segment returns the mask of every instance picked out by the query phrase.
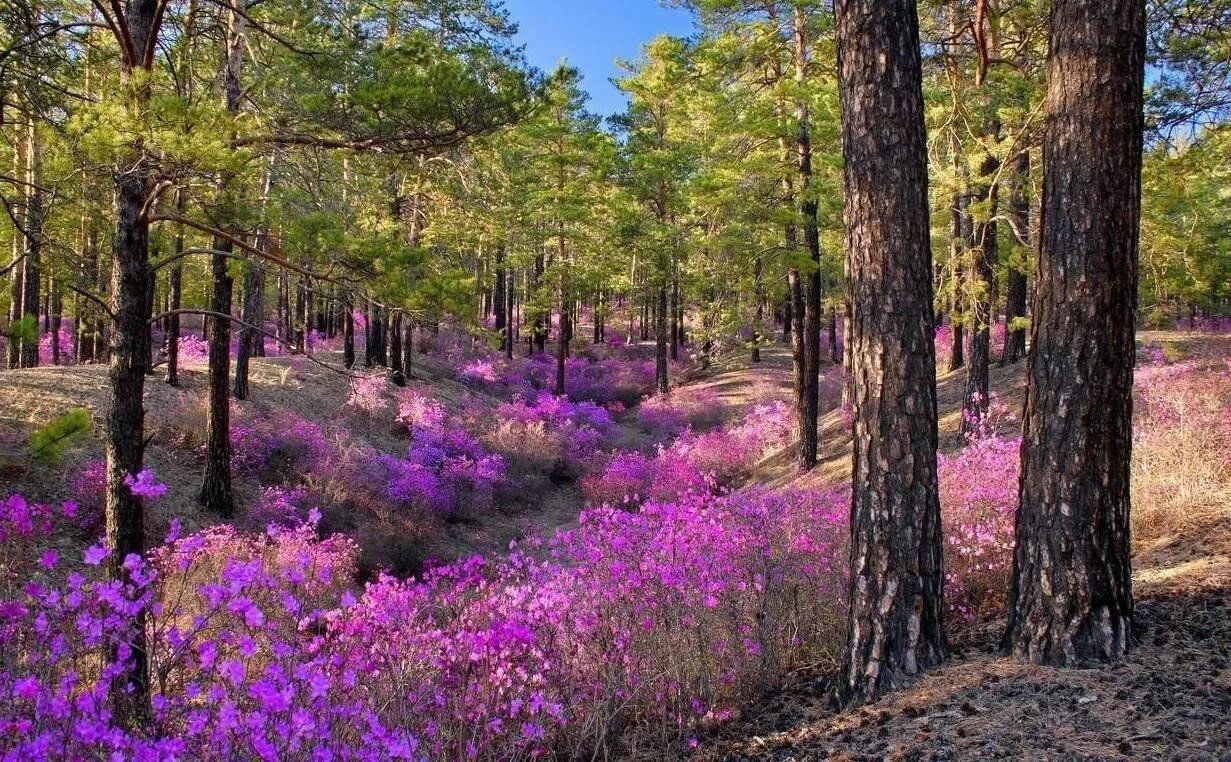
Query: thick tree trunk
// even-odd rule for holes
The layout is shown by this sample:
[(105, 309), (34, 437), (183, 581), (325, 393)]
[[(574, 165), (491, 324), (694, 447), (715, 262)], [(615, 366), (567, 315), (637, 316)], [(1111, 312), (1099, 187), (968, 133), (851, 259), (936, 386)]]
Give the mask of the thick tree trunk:
[(853, 361), (854, 446), (848, 641), (840, 696), (848, 705), (872, 701), (886, 691), (903, 686), (925, 668), (943, 661), (948, 649), (943, 626), (943, 567), (936, 457), (937, 435), (933, 299), (926, 147), (918, 22), (915, 3), (908, 0), (839, 0), (835, 3), (845, 163), (846, 251), (852, 314), (850, 337)]
[(1120, 658), (1129, 649), (1133, 611), (1130, 544), (1130, 476), (1134, 327), (1140, 221), (1145, 43), (1145, 0), (1055, 0), (1051, 9), (1040, 252), (1037, 266), (1022, 452), (1022, 478), (1008, 624), (1003, 644), (1007, 651), (1030, 662), (1061, 666)]
[[(117, 217), (111, 283), (111, 310), (116, 315), (110, 355), (109, 378), (112, 395), (105, 432), (105, 450), (107, 477), (105, 515), (109, 575), (114, 579), (129, 581), (128, 571), (122, 564), (129, 555), (141, 556), (144, 551), (144, 507), (141, 499), (126, 486), (125, 479), (142, 471), (145, 442), (143, 397), (147, 359), (149, 355), (148, 290), (150, 282), (148, 222), (142, 212), (146, 200), (147, 170), (140, 166), (116, 177)], [(133, 624), (132, 660), (128, 670), (119, 677), (112, 695), (119, 709), (130, 718), (144, 715), (148, 699), (149, 679), (144, 629), (144, 611)]]

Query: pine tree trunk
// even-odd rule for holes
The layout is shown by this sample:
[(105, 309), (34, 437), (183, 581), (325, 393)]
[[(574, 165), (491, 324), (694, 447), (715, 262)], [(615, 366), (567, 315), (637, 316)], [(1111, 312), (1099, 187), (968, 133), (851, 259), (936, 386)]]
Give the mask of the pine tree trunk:
[[(988, 202), (988, 217), (976, 224), (969, 281), (972, 289), (969, 311), (971, 331), (971, 351), (968, 365), (960, 430), (963, 435), (971, 435), (986, 416), (990, 400), (991, 327), (995, 320), (995, 306), (997, 302), (997, 288), (995, 270), (998, 257), (998, 225), (996, 219), (998, 212), (998, 184), (995, 179), (1000, 167), (999, 159), (989, 154), (985, 159), (981, 168), (981, 175), (987, 183), (979, 191), (979, 198)], [(998, 140), (1000, 124), (994, 120), (987, 132), (988, 139)]]
[(25, 368), (37, 367), (39, 363), (38, 323), (40, 312), (41, 256), (44, 232), (45, 202), (41, 184), (42, 148), (35, 124), (32, 119), (27, 128), (26, 163), (25, 245), (23, 288), (23, 314), (26, 319), (33, 319), (34, 327), (32, 332), (33, 340), (27, 341), (23, 340), (21, 344), (21, 366)]
[[(105, 453), (107, 474), (105, 516), (109, 575), (114, 579), (129, 581), (123, 562), (128, 556), (144, 554), (144, 507), (141, 499), (126, 486), (125, 479), (142, 471), (145, 442), (143, 401), (146, 363), (149, 352), (148, 301), (147, 291), (150, 283), (148, 222), (143, 215), (149, 172), (142, 164), (116, 177), (116, 227), (111, 282), (111, 309), (116, 317), (110, 354), (109, 379), (112, 395), (105, 432)], [(148, 697), (149, 679), (144, 630), (144, 611), (133, 624), (133, 659), (128, 670), (118, 678), (112, 697), (122, 714), (143, 715)]]
[(413, 379), (413, 352), (414, 324), (412, 319), (408, 316), (403, 319), (403, 335), (401, 340), (402, 358), (402, 368), (405, 380), (409, 381)]
[(845, 164), (846, 252), (852, 315), (850, 336), (853, 364), (854, 451), (848, 641), (840, 696), (847, 705), (872, 701), (885, 692), (903, 686), (924, 669), (943, 661), (948, 649), (943, 626), (943, 570), (936, 455), (937, 437), (932, 263), (930, 247), (926, 144), (918, 22), (915, 3), (908, 0), (839, 0), (835, 3)]
[(1033, 309), (1015, 558), (1004, 647), (1015, 656), (1036, 663), (1061, 666), (1117, 659), (1128, 651), (1131, 636), (1130, 467), (1135, 305), (1140, 222), (1145, 48), (1145, 0), (1055, 0), (1051, 9), (1040, 251)]
[(510, 272), (506, 285), (505, 295), (506, 301), (506, 312), (507, 324), (504, 339), (504, 346), (506, 357), (509, 361), (513, 358), (516, 335), (515, 280)]
[[(804, 245), (813, 266), (804, 285), (803, 324), (803, 381), (799, 400), (800, 434), (799, 466), (804, 472), (816, 466), (819, 447), (818, 419), (819, 415), (819, 382), (821, 347), (821, 254), (819, 238), (818, 203), (811, 195), (812, 175), (812, 154), (809, 107), (802, 97), (797, 102), (798, 135), (796, 143)], [(808, 60), (808, 46), (805, 11), (801, 2), (794, 5), (794, 53), (796, 86), (802, 91), (806, 83), (806, 71)]]
[(494, 289), (492, 297), (492, 304), (494, 311), (494, 330), (503, 336), (502, 332), (507, 330), (507, 309), (505, 293), (506, 287), (506, 269), (504, 265), (504, 248), (501, 246), (496, 249), (495, 258), (495, 268)]
[[(109, 366), (110, 401), (104, 437), (106, 471), (105, 530), (109, 554), (107, 570), (113, 580), (134, 584), (125, 562), (130, 555), (144, 555), (144, 508), (141, 498), (129, 489), (124, 479), (142, 471), (145, 442), (144, 415), (145, 370), (150, 356), (149, 309), (152, 303), (147, 293), (152, 281), (149, 259), (149, 220), (144, 213), (152, 172), (144, 157), (144, 148), (138, 137), (130, 146), (130, 155), (115, 175), (115, 228), (110, 284), (110, 310), (114, 317)], [(149, 714), (149, 664), (146, 641), (146, 611), (141, 607), (131, 615), (128, 661), (111, 682), (109, 701), (119, 722), (139, 726)], [(152, 51), (158, 31), (158, 4), (153, 0), (135, 0), (126, 4), (125, 21), (131, 48), (121, 54), (121, 79), (133, 108), (141, 109), (150, 96), (142, 76), (148, 76), (152, 65), (151, 56), (132, 56), (133, 51)]]
[[(1024, 262), (1011, 263), (1007, 270), (1006, 285), (1006, 331), (1004, 351), (1002, 355), (1002, 365), (1015, 364), (1026, 354), (1026, 331), (1024, 327), (1014, 327), (1015, 322), (1026, 318), (1027, 296), (1027, 279)], [(1029, 249), (1029, 236), (1030, 216), (1029, 199), (1030, 155), (1028, 150), (1022, 150), (1013, 163), (1013, 175), (1009, 214), (1014, 240), (1019, 248), (1024, 251)]]
[[(216, 315), (211, 322), (208, 345), (209, 365), (206, 458), (203, 481), (198, 500), (205, 509), (224, 518), (230, 518), (235, 514), (231, 474), (230, 415), (230, 352), (233, 279), (229, 271), (229, 255), (233, 250), (232, 240), (215, 235), (212, 248), (218, 253), (211, 255), (212, 292), (210, 310)], [(243, 58), (245, 15), (233, 9), (230, 14), (227, 36), (227, 57), (224, 69), (224, 101), (227, 112), (233, 118), (238, 114), (241, 94), (240, 76)], [(233, 180), (226, 178), (221, 181), (223, 192)]]
[[(179, 347), (181, 332), (181, 316), (175, 313), (182, 307), (183, 266), (181, 256), (184, 250), (185, 244), (183, 225), (177, 225), (173, 245), (173, 254), (174, 258), (168, 278), (169, 311), (173, 313), (168, 317), (165, 341), (167, 360), (166, 383), (174, 387), (179, 386)], [(175, 206), (178, 214), (183, 216), (186, 204), (185, 196), (182, 190), (177, 190)]]
[(244, 277), (241, 322), (238, 332), (233, 391), (235, 398), (239, 400), (248, 399), (250, 390), (249, 375), (249, 360), (253, 356), (258, 333), (253, 328), (261, 326), (263, 319), (260, 309), (261, 295), (264, 288), (264, 272), (262, 264), (252, 259), (248, 264)]
[(758, 256), (754, 259), (754, 285), (753, 289), (754, 309), (752, 332), (752, 344), (750, 361), (755, 364), (761, 362), (761, 345), (763, 338), (764, 306), (764, 263), (762, 257)]
[(343, 357), (344, 367), (349, 370), (354, 368), (356, 362), (354, 312), (354, 302), (350, 291), (345, 291), (343, 297), (342, 308), (344, 312), (342, 317), (343, 323)]
[(556, 361), (555, 394), (561, 397), (565, 396), (565, 390), (566, 370), (572, 329), (570, 311), (567, 305), (567, 296), (562, 282), (561, 286), (562, 294), (562, 303), (560, 311), (560, 321)]
[(655, 318), (656, 348), (656, 389), (658, 394), (665, 395), (669, 394), (668, 327), (667, 308), (668, 296), (668, 288), (665, 272), (663, 278), (657, 289), (657, 308)]
[[(544, 315), (541, 309), (536, 308), (533, 327), (533, 351), (540, 354), (545, 352), (547, 335), (550, 325), (550, 315)], [(534, 278), (532, 287), (534, 292), (534, 296), (537, 300), (540, 285), (545, 271), (545, 263), (543, 255), (539, 254), (535, 259), (533, 273)]]
[(404, 367), (404, 358), (402, 344), (402, 325), (403, 317), (401, 312), (397, 310), (389, 310), (390, 314), (387, 333), (389, 341), (388, 354), (389, 361), (388, 366), (388, 378), (390, 382), (399, 387), (404, 387), (406, 383), (406, 377)]
[(51, 339), (52, 361), (53, 365), (61, 365), (62, 349), (60, 339), (60, 333), (62, 325), (62, 298), (57, 279), (53, 278), (50, 284), (49, 305), (49, 314), (51, 318)]
[(679, 286), (678, 279), (673, 276), (669, 297), (669, 304), (670, 324), (669, 329), (670, 359), (678, 362), (680, 341), (679, 300)]
[[(231, 455), (229, 417), (230, 407), (230, 354), (231, 320), (215, 317), (209, 322), (208, 360), (208, 396), (205, 468), (198, 501), (206, 510), (225, 518), (234, 516), (234, 503), (231, 480)], [(210, 310), (223, 316), (231, 315), (233, 280), (228, 271), (228, 258), (219, 253), (210, 256), (213, 288)], [(214, 238), (213, 248), (220, 252), (231, 252), (232, 244), (228, 239)]]

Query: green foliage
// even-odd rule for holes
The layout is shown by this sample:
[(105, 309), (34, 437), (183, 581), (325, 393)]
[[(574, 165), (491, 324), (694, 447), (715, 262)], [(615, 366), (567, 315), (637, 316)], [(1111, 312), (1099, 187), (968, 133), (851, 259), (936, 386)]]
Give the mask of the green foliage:
[(70, 445), (90, 433), (92, 426), (89, 410), (82, 408), (72, 410), (33, 432), (30, 436), (28, 443), (33, 457), (38, 461), (55, 462), (59, 460)]
[(38, 342), (39, 337), (39, 328), (37, 315), (27, 314), (19, 319), (12, 322), (8, 328), (7, 334), (9, 342), (20, 343)]

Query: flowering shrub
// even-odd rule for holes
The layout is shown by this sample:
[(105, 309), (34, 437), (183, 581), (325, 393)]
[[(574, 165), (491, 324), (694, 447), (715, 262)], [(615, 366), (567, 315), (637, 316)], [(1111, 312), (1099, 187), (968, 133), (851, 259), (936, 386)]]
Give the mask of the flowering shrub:
[(389, 386), (387, 379), (381, 374), (367, 376), (355, 376), (350, 381), (350, 392), (347, 404), (364, 413), (375, 415), (384, 411), (388, 405), (385, 393)]
[(354, 673), (390, 676), (385, 681), (366, 681), (387, 725), (413, 728), (433, 758), (535, 755), (568, 749), (567, 757), (594, 747), (620, 724), (653, 720), (683, 733), (703, 720), (726, 717), (738, 699), (810, 655), (840, 628), (845, 505), (835, 496), (745, 494), (739, 499), (696, 499), (673, 504), (650, 504), (637, 514), (601, 509), (582, 514), (580, 526), (553, 539), (546, 562), (517, 551), (501, 560), (470, 559), (431, 571), (422, 582), (402, 582), (386, 577), (369, 586), (359, 602), (334, 621), (333, 635)]
[(178, 351), (178, 361), (182, 367), (195, 366), (205, 366), (208, 362), (208, 343), (198, 335), (189, 334), (180, 336)]
[(309, 496), (307, 490), (302, 487), (289, 488), (273, 486), (261, 488), (259, 498), (247, 511), (244, 518), (248, 527), (258, 530), (273, 527), (289, 528), (302, 524), (307, 519)]
[[(93, 570), (107, 555), (98, 546), (85, 552), (84, 565), (57, 584), (50, 577), (55, 559), (16, 596), (0, 603), (0, 729), (10, 758), (78, 758), (102, 755), (151, 760), (180, 757), (278, 759), (326, 754), (358, 759), (415, 759), (417, 743), (409, 731), (384, 729), (374, 709), (363, 701), (357, 676), (333, 669), (336, 660), (321, 635), (328, 615), (347, 595), (339, 592), (353, 569), (354, 546), (340, 537), (319, 541), (308, 527), (263, 536), (239, 534), (225, 527), (171, 542), (153, 553), (150, 565), (133, 555), (123, 562), (130, 582), (102, 580)], [(134, 629), (140, 611), (146, 613), (146, 639), (153, 676), (149, 726), (132, 729), (119, 724), (109, 700), (111, 682), (131, 670)], [(101, 670), (81, 668), (102, 661)]]
[(938, 467), (942, 521), (945, 540), (946, 602), (951, 612), (966, 620), (999, 615), (1003, 610), (1011, 570), (1018, 488), (1020, 437), (1003, 438), (993, 435), (975, 436), (963, 449), (952, 455), (938, 454)]
[(776, 401), (755, 405), (743, 419), (725, 428), (703, 433), (686, 432), (668, 446), (659, 445), (655, 458), (625, 452), (612, 457), (604, 470), (582, 480), (582, 489), (590, 503), (596, 505), (635, 505), (644, 500), (671, 500), (690, 493), (713, 493), (733, 486), (746, 477), (759, 459), (786, 445), (793, 429), (793, 417), (784, 402)]
[(419, 509), (429, 514), (450, 514), (462, 507), (481, 508), (490, 506), (494, 488), (504, 481), (507, 472), (502, 456), (490, 452), (462, 426), (460, 421), (449, 417), (444, 405), (419, 389), (409, 388), (399, 392), (397, 421), (407, 426), (410, 437), (406, 458), (380, 456), (376, 460), (383, 469), (387, 496), (404, 507)]
[(678, 436), (687, 429), (702, 430), (718, 425), (724, 416), (722, 404), (715, 393), (708, 389), (692, 389), (669, 396), (656, 395), (642, 401), (638, 407), (636, 417), (638, 425), (657, 442), (662, 442)]
[(568, 472), (575, 475), (585, 469), (590, 458), (613, 442), (617, 430), (608, 410), (589, 401), (575, 402), (546, 393), (540, 393), (526, 401), (520, 398), (499, 406), (489, 422), (475, 422), (471, 428), (487, 428), (482, 437), (485, 444), (493, 450), (501, 453), (521, 471)]
[(425, 391), (415, 388), (407, 388), (399, 391), (397, 421), (406, 425), (412, 430), (419, 429), (436, 430), (444, 424), (447, 414), (443, 405), (428, 395)]
[[(62, 325), (58, 332), (59, 358), (60, 364), (70, 364), (73, 360), (73, 333), (71, 327), (71, 321), (66, 321), (70, 325)], [(39, 339), (39, 362), (43, 365), (51, 365), (55, 356), (53, 345), (53, 332), (46, 332)]]
[(281, 408), (268, 412), (261, 412), (249, 407), (236, 406), (236, 419), (230, 431), (233, 463), (241, 472), (256, 473), (270, 469), (299, 475), (323, 467), (333, 456), (336, 449), (323, 429), (316, 424), (305, 420), (289, 410)]

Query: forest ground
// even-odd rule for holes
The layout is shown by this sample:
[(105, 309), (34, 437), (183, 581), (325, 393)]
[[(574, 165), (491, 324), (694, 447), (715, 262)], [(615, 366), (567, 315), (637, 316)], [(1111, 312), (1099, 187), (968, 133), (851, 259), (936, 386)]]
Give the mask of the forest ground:
[[(955, 652), (950, 663), (925, 675), (915, 686), (887, 697), (877, 705), (839, 714), (830, 705), (835, 676), (832, 664), (794, 673), (786, 684), (746, 709), (741, 718), (701, 740), (697, 760), (930, 759), (1010, 758), (1015, 759), (1231, 759), (1231, 504), (1208, 515), (1165, 517), (1169, 525), (1134, 546), (1137, 643), (1127, 659), (1111, 668), (1057, 669), (1035, 667), (998, 655), (998, 640), (1004, 621), (990, 622), (976, 630), (951, 633)], [(802, 482), (821, 485), (849, 478), (851, 446), (838, 410), (831, 410), (823, 419), (823, 463)], [(942, 450), (957, 447), (964, 372), (942, 373), (937, 381)], [(992, 387), (1013, 412), (1021, 410), (1025, 393), (1025, 362), (1006, 368), (992, 367)], [(1171, 332), (1149, 332), (1141, 340), (1231, 356), (1229, 342)], [(777, 485), (792, 482), (793, 453), (785, 452), (763, 463), (760, 478)]]
[[(938, 759), (978, 757), (1231, 759), (1231, 530), (1231, 504), (1219, 511), (1192, 521), (1176, 517), (1172, 529), (1135, 546), (1138, 645), (1124, 662), (1109, 669), (1042, 669), (1002, 658), (995, 652), (1001, 622), (954, 633), (954, 660), (875, 706), (837, 715), (831, 708), (832, 664), (794, 673), (785, 685), (748, 707), (737, 720), (700, 739), (699, 759)], [(89, 407), (99, 424), (107, 393), (105, 367), (70, 367), (8, 372), (0, 412), (0, 491), (16, 488), (43, 501), (70, 497), (63, 475), (102, 452), (95, 440), (70, 452), (66, 463), (30, 464), (23, 443), (31, 430), (73, 407)], [(200, 458), (186, 442), (201, 442), (204, 430), (204, 373), (198, 369), (184, 373), (184, 389), (172, 389), (152, 377), (146, 387), (151, 433), (148, 463), (171, 490), (151, 517), (150, 533), (157, 538), (170, 518), (179, 518), (189, 531), (215, 521), (197, 510), (193, 496), (200, 479)], [(347, 405), (348, 385), (333, 371), (297, 358), (268, 358), (253, 361), (253, 406), (286, 407), (320, 424), (339, 421), (378, 450), (395, 453), (406, 446), (393, 427), (356, 415)], [(575, 485), (544, 482), (529, 487), (517, 503), (449, 525), (426, 552), (442, 559), (506, 548), (510, 540), (571, 525), (582, 505)], [(759, 366), (735, 355), (688, 380), (689, 387), (710, 392), (729, 410), (791, 387), (790, 353), (785, 347), (766, 348)], [(826, 387), (829, 405), (822, 421), (822, 463), (810, 476), (798, 478), (791, 448), (767, 457), (756, 467), (753, 480), (773, 486), (821, 486), (849, 479), (850, 445), (843, 416), (834, 398), (840, 389)], [(964, 373), (942, 373), (938, 382), (942, 450), (956, 449)], [(415, 379), (428, 384), (435, 398), (456, 403), (472, 392), (453, 381), (428, 358), (415, 368)], [(1024, 395), (1024, 362), (1007, 368), (992, 367), (992, 386), (1009, 409), (1020, 411)], [(241, 505), (253, 499), (257, 484), (237, 476), (236, 491)], [(1181, 334), (1150, 334), (1145, 340), (1186, 343)]]

